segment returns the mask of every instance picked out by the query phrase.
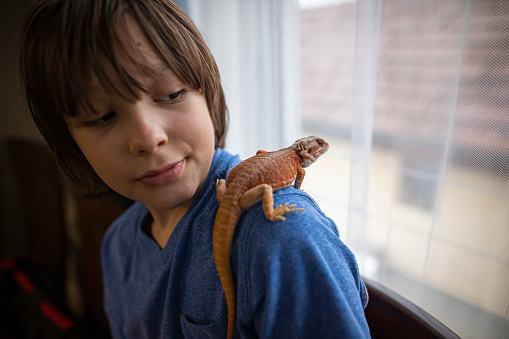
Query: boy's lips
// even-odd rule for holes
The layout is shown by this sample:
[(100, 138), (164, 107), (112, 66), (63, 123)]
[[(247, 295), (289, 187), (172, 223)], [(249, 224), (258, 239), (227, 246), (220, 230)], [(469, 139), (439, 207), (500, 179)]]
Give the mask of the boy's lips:
[(155, 187), (163, 185), (168, 183), (174, 180), (178, 177), (182, 170), (184, 163), (184, 159), (182, 161), (168, 165), (163, 168), (149, 171), (139, 177), (136, 181), (141, 183), (147, 186)]

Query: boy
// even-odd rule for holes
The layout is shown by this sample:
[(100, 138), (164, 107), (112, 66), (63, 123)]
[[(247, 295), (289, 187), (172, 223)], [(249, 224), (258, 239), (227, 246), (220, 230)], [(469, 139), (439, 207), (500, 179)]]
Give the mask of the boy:
[[(103, 241), (102, 260), (105, 291), (105, 307), (113, 336), (139, 338), (172, 337), (225, 337), (227, 323), (226, 304), (212, 254), (212, 231), (218, 204), (215, 198), (216, 179), (223, 179), (240, 160), (223, 151), (226, 127), (226, 106), (217, 68), (211, 54), (199, 33), (186, 14), (171, 1), (83, 0), (38, 2), (29, 14), (22, 39), (21, 70), (27, 101), (34, 120), (65, 172), (71, 179), (97, 193), (112, 190), (136, 202), (110, 227)], [(232, 267), (237, 288), (238, 313), (235, 335), (239, 337), (370, 337), (363, 311), (367, 298), (354, 256), (340, 240), (334, 223), (321, 212), (315, 202), (303, 192), (288, 188), (274, 193), (275, 205), (289, 201), (306, 210), (304, 215), (292, 215), (283, 223), (272, 223), (265, 218), (259, 204), (247, 211), (239, 222), (232, 250)]]

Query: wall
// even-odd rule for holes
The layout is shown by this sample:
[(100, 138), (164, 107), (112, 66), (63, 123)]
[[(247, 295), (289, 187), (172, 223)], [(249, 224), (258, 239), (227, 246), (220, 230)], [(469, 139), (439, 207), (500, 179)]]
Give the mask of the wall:
[(18, 136), (42, 140), (42, 139), (34, 123), (33, 123), (22, 99), (18, 68), (19, 40), (23, 21), (30, 2), (29, 0), (2, 0), (0, 3), (0, 101), (0, 139), (10, 136)]

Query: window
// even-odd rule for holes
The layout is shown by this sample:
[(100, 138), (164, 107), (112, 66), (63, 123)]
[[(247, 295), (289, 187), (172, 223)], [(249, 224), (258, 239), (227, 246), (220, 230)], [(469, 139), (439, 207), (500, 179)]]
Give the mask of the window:
[(331, 0), (302, 0), (299, 13), (296, 0), (261, 1), (209, 0), (188, 0), (185, 6), (204, 35), (219, 65), (230, 111), (230, 131), (226, 149), (245, 158), (261, 148), (272, 149), (288, 145), (300, 136), (313, 134), (323, 136), (331, 145), (331, 150), (309, 169), (303, 187), (337, 223), (342, 238), (355, 252), (363, 274), (386, 285), (426, 310), (464, 338), (508, 337), (509, 331), (509, 132), (509, 2), (492, 0), (413, 1)]
[(336, 220), (343, 239), (355, 252), (364, 275), (376, 279), (426, 310), (464, 338), (498, 338), (509, 336), (509, 125), (509, 2), (489, 1), (405, 2), (390, 0), (379, 2), (365, 0), (353, 1), (329, 1), (315, 7), (308, 1), (301, 1), (301, 52), (300, 57), (303, 127), (307, 134), (318, 134), (331, 141), (331, 152), (310, 168), (304, 189), (314, 196), (326, 213)]

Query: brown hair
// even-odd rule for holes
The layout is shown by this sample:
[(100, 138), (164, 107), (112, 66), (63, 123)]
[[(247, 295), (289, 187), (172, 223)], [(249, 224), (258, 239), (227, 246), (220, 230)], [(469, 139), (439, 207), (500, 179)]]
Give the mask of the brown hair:
[[(138, 96), (144, 89), (142, 85), (134, 80), (118, 61), (118, 51), (139, 67), (147, 67), (131, 54), (136, 50), (133, 41), (123, 41), (118, 37), (128, 31), (126, 14), (134, 18), (161, 57), (182, 81), (200, 90), (205, 96), (215, 131), (215, 146), (224, 147), (227, 124), (227, 111), (219, 74), (215, 61), (201, 35), (186, 13), (170, 0), (46, 0), (36, 2), (27, 17), (22, 35), (20, 60), (21, 76), (29, 109), (36, 124), (49, 146), (55, 154), (64, 172), (75, 182), (89, 189), (93, 195), (110, 190), (96, 174), (73, 139), (67, 127), (66, 118), (75, 117), (80, 109), (92, 109), (85, 88), (91, 73), (95, 75), (107, 90), (112, 90), (128, 99)], [(113, 69), (128, 94), (115, 87), (105, 68), (105, 62)]]

